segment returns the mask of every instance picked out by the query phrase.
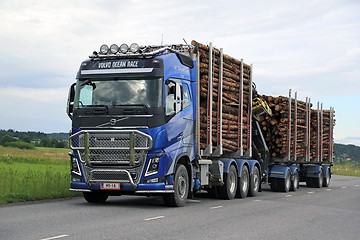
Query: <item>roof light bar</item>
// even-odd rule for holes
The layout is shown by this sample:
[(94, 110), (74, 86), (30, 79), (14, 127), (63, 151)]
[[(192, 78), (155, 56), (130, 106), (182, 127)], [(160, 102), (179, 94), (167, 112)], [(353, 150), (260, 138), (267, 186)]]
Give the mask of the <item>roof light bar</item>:
[(128, 52), (129, 48), (129, 46), (128, 45), (124, 43), (124, 45), (123, 43), (120, 47), (120, 52), (124, 54)]
[(114, 44), (113, 43), (110, 47), (110, 51), (112, 54), (116, 54), (119, 50), (119, 49), (118, 45)]
[(130, 46), (130, 51), (134, 53), (137, 53), (139, 50), (139, 45), (136, 43), (132, 43)]
[(109, 52), (109, 49), (108, 45), (104, 44), (100, 47), (100, 53), (105, 55), (106, 54)]

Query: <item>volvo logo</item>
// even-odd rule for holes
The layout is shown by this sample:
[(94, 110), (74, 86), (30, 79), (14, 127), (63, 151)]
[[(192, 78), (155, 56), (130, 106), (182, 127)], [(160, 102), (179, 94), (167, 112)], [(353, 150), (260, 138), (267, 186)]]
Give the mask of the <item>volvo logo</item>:
[(115, 125), (117, 121), (116, 119), (111, 119), (110, 122), (111, 125)]
[(98, 125), (97, 127), (103, 127), (110, 124), (112, 126), (114, 126), (117, 122), (130, 118), (128, 117), (122, 117), (124, 118), (115, 119), (111, 119), (109, 122)]

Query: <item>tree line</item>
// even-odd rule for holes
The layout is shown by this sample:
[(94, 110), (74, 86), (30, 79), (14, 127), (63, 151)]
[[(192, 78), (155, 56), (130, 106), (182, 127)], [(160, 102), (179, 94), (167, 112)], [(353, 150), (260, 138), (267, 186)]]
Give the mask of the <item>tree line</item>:
[(67, 141), (69, 134), (67, 133), (54, 133), (48, 134), (41, 132), (27, 131), (29, 132), (21, 132), (10, 129), (8, 130), (0, 130), (0, 145), (5, 146), (17, 147), (23, 149), (32, 149), (36, 147), (64, 148), (68, 147), (67, 146)]

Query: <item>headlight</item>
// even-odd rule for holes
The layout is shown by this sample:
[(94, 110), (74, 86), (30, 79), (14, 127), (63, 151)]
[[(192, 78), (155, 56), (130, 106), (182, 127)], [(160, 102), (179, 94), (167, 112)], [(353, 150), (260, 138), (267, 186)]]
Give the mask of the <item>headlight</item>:
[(139, 45), (135, 43), (134, 43), (130, 45), (130, 51), (134, 53), (138, 52), (139, 48)]
[(114, 44), (113, 43), (110, 47), (110, 52), (114, 54), (116, 54), (117, 53), (119, 49), (118, 45)]
[(124, 53), (128, 53), (126, 52), (130, 49), (129, 48), (127, 44), (122, 44), (120, 47), (120, 52), (126, 54)]
[(81, 175), (80, 169), (77, 159), (74, 155), (71, 154), (70, 156), (71, 166), (71, 172), (76, 174)]
[(109, 47), (105, 44), (101, 46), (100, 49), (100, 53), (105, 55), (106, 54), (109, 52)]
[(160, 159), (160, 157), (154, 157), (150, 159), (148, 164), (147, 169), (145, 173), (145, 177), (159, 173), (158, 172), (159, 165)]

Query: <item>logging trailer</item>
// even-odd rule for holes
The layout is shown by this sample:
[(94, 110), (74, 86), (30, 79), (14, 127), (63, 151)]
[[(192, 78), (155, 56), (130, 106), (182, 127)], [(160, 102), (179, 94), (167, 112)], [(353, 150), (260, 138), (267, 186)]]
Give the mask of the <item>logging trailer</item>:
[[(82, 63), (76, 77), (76, 82), (70, 87), (66, 112), (72, 121), (71, 135), (69, 139), (71, 166), (71, 185), (70, 190), (82, 192), (86, 201), (93, 203), (105, 202), (109, 196), (130, 194), (147, 195), (161, 195), (167, 206), (183, 206), (194, 194), (204, 191), (223, 199), (243, 198), (256, 195), (260, 191), (262, 183), (269, 183), (273, 191), (297, 191), (300, 181), (305, 181), (308, 187), (326, 187), (330, 184), (333, 150), (334, 108), (330, 109), (326, 157), (323, 153), (324, 122), (322, 104), (316, 110), (316, 135), (311, 131), (313, 122), (310, 98), (305, 101), (306, 108), (303, 116), (306, 121), (306, 126), (301, 128), (306, 139), (301, 143), (304, 154), (300, 157), (296, 155), (299, 151), (297, 108), (297, 92), (294, 99), (289, 91), (287, 118), (285, 154), (275, 157), (270, 154), (267, 141), (264, 137), (260, 119), (271, 118), (271, 110), (267, 103), (258, 94), (252, 81), (253, 67), (233, 58), (214, 48), (211, 43), (207, 46), (193, 41), (191, 45), (145, 46), (123, 44), (119, 47), (115, 44), (110, 46), (104, 45)], [(316, 148), (315, 154), (311, 154), (311, 148)]]

